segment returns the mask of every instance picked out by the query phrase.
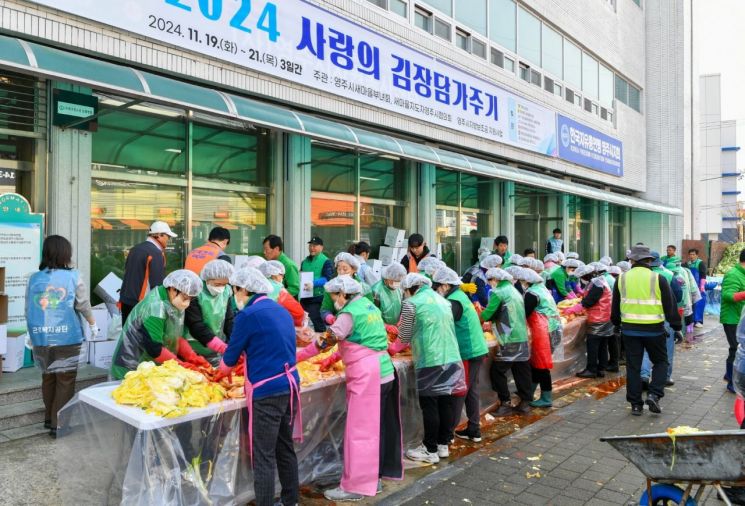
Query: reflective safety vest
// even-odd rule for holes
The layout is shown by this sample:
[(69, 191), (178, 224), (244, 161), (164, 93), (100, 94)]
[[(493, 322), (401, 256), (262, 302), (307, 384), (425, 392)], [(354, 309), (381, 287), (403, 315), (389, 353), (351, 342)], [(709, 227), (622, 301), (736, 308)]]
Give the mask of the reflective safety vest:
[(191, 251), (188, 255), (185, 262), (185, 269), (189, 270), (198, 275), (200, 274), (205, 264), (220, 257), (223, 253), (219, 246), (213, 243), (209, 242), (202, 246)]
[(623, 323), (638, 324), (657, 324), (665, 321), (664, 309), (662, 303), (659, 282), (659, 275), (644, 267), (635, 267), (620, 276), (618, 280), (619, 286), (621, 319)]

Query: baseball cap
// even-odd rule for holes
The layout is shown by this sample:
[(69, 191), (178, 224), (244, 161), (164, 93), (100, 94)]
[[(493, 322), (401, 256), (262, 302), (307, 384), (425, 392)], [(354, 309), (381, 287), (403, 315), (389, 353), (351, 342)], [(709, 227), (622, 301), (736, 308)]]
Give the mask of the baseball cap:
[(308, 243), (309, 244), (320, 245), (324, 245), (323, 240), (318, 236), (313, 236)]
[(177, 234), (173, 233), (170, 228), (168, 224), (162, 221), (156, 221), (151, 224), (148, 233), (149, 235), (160, 234), (165, 234), (172, 238), (176, 238)]

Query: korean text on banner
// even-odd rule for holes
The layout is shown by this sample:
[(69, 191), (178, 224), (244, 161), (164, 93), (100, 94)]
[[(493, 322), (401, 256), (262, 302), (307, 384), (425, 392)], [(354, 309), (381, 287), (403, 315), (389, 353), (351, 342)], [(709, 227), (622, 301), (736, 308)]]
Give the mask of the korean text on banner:
[(489, 82), (303, 0), (211, 0), (132, 0), (125, 2), (108, 2), (105, 9), (95, 9), (92, 0), (31, 0), (37, 3), (107, 24), (179, 47), (353, 100), (469, 134), (551, 156), (556, 156), (556, 114), (548, 109), (509, 92)]
[(623, 176), (623, 151), (622, 142), (603, 133), (579, 123), (562, 115), (558, 115), (559, 148), (558, 152), (559, 158), (599, 171), (616, 176)]

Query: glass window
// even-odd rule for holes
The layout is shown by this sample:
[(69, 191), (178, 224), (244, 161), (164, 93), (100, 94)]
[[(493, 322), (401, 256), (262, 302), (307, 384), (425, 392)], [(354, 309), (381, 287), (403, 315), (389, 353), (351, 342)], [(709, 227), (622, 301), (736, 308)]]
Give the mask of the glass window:
[(415, 10), (415, 17), (414, 21), (416, 26), (432, 34), (432, 14), (429, 12), (424, 10), (417, 7)]
[(557, 32), (544, 24), (542, 26), (542, 68), (561, 80), (563, 73), (563, 57), (562, 36)]
[(568, 207), (569, 221), (565, 241), (565, 251), (574, 251), (579, 253), (581, 259), (596, 259), (599, 255), (599, 250), (596, 237), (597, 231), (597, 202), (583, 197), (573, 196), (568, 196)]
[(609, 204), (609, 253), (616, 263), (625, 257), (625, 253), (630, 247), (627, 238), (627, 208), (620, 206)]
[(229, 130), (218, 126), (211, 126), (200, 124), (195, 124), (192, 129), (192, 172), (195, 179), (216, 180), (247, 183), (266, 187), (269, 178), (268, 172), (270, 165), (269, 132), (265, 130), (255, 130), (251, 132), (242, 132)]
[(612, 107), (614, 90), (613, 73), (610, 69), (600, 64), (599, 71), (599, 100), (604, 106)]
[(520, 77), (523, 81), (530, 82), (530, 67), (524, 63), (520, 63), (519, 67), (519, 71)]
[(489, 36), (492, 41), (511, 51), (516, 52), (516, 6), (514, 0), (490, 0), (490, 5), (489, 16), (490, 20), (489, 27)]
[(390, 10), (395, 13), (405, 18), (409, 17), (408, 16), (408, 5), (407, 1), (403, 0), (390, 0)]
[(525, 249), (530, 248), (536, 250), (536, 256), (542, 259), (545, 249), (545, 244), (552, 234), (553, 229), (558, 228), (562, 229), (562, 199), (561, 195), (536, 188), (516, 184), (515, 193), (515, 229), (514, 252), (522, 254)]
[(540, 73), (536, 71), (531, 69), (530, 74), (530, 83), (536, 86), (541, 87), (541, 75)]
[(434, 29), (435, 35), (446, 40), (451, 41), (451, 25), (442, 20), (435, 18), (435, 27)]
[(641, 101), (640, 90), (629, 84), (628, 89), (628, 105), (633, 109), (639, 112), (641, 111)]
[(586, 53), (583, 53), (582, 60), (582, 89), (585, 96), (592, 99), (598, 99), (598, 61)]
[(370, 2), (379, 7), (383, 8), (383, 9), (387, 8), (387, 0), (367, 0)]
[(456, 43), (457, 47), (470, 52), (470, 35), (462, 30), (456, 28)]
[(504, 54), (500, 51), (494, 48), (491, 48), (491, 63), (500, 67), (504, 68)]
[(518, 10), (518, 54), (537, 66), (541, 66), (541, 23), (539, 19), (531, 14), (526, 10), (521, 7)]
[(23, 195), (29, 202), (34, 210), (39, 206), (34, 200), (34, 169), (36, 161), (36, 142), (34, 135), (45, 131), (45, 116), (40, 112), (46, 110), (45, 93), (41, 82), (34, 78), (0, 70), (0, 127), (3, 131), (0, 135), (0, 193), (17, 193)]
[(555, 83), (554, 84), (554, 94), (560, 97), (563, 95), (563, 88), (561, 84)]
[(452, 17), (452, 4), (451, 0), (424, 0), (428, 5), (451, 17)]
[(487, 0), (471, 0), (467, 2), (456, 2), (455, 19), (466, 26), (483, 35), (487, 35)]
[(510, 72), (514, 73), (515, 71), (515, 62), (512, 58), (506, 57), (504, 57), (504, 68)]
[(487, 47), (485, 43), (477, 39), (472, 39), (471, 43), (472, 47), (472, 53), (481, 58), (486, 59)]
[(582, 53), (580, 48), (566, 39), (565, 38), (563, 43), (564, 51), (564, 70), (563, 79), (568, 83), (578, 89), (581, 89), (582, 85)]
[(615, 75), (615, 98), (623, 103), (628, 104), (628, 84), (621, 76)]

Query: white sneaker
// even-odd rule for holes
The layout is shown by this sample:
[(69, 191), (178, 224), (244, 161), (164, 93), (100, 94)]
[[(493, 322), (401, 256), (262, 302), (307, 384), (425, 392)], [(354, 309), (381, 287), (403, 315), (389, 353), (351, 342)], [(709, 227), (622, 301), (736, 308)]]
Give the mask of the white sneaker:
[(424, 445), (419, 445), (421, 446), (411, 449), (407, 450), (406, 455), (407, 458), (414, 461), (423, 462), (433, 464), (439, 463), (439, 457), (437, 452), (430, 453)]
[(449, 449), (448, 445), (438, 445), (437, 448), (437, 454), (439, 458), (448, 458), (449, 456)]
[(702, 328), (703, 326), (704, 325), (700, 322), (698, 322), (694, 324), (694, 327), (698, 328)]

